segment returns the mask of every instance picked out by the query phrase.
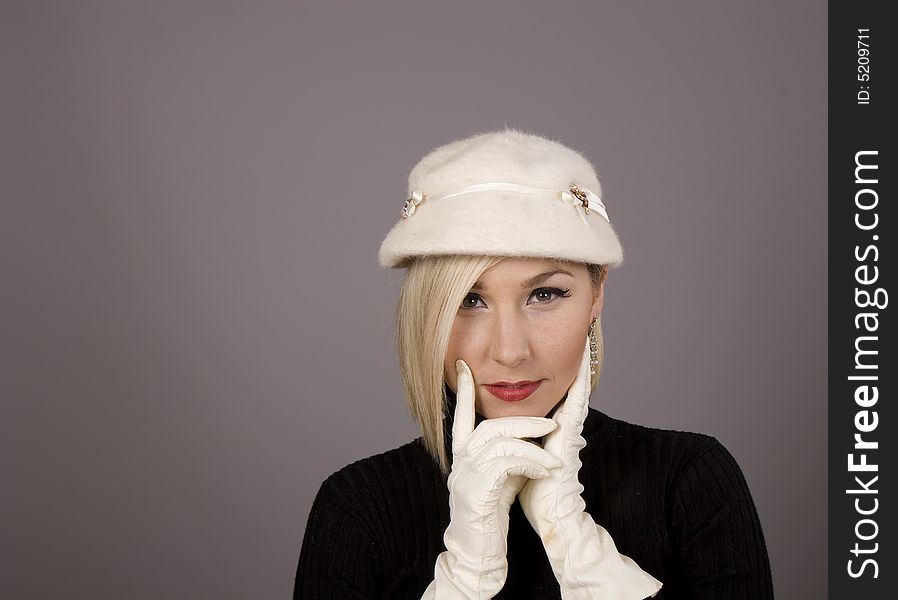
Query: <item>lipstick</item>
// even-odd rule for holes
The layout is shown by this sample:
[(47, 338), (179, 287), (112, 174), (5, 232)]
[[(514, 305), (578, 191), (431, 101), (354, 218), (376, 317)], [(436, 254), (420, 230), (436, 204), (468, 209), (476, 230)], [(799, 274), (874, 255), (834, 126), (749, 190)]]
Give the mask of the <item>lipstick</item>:
[(491, 394), (497, 398), (506, 402), (518, 402), (528, 397), (541, 385), (541, 381), (531, 381), (509, 382), (502, 381), (495, 384), (490, 384), (484, 385)]

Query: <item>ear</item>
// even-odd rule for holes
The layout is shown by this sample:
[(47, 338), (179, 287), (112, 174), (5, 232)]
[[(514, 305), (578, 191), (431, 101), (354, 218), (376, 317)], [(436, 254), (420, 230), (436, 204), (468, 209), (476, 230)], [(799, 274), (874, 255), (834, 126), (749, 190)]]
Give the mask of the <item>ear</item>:
[(605, 276), (603, 279), (594, 298), (591, 310), (591, 317), (590, 322), (596, 319), (601, 313), (604, 302), (604, 291), (605, 283), (607, 280), (607, 270)]

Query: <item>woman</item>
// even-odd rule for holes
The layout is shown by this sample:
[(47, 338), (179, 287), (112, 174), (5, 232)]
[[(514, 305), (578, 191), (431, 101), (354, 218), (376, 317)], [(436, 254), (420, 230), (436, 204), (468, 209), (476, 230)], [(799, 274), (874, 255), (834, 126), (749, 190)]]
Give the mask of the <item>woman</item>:
[(330, 476), (321, 486), (310, 513), (295, 582), (294, 598), (445, 598), (772, 599), (769, 563), (758, 517), (740, 469), (724, 447), (710, 436), (642, 427), (611, 418), (587, 405), (602, 367), (601, 313), (608, 268), (619, 266), (624, 255), (605, 208), (595, 171), (584, 157), (559, 143), (521, 131), (505, 130), (478, 135), (441, 146), (423, 158), (409, 175), (409, 198), (379, 251), (381, 265), (407, 269), (397, 312), (397, 340), (406, 399), (423, 436), (394, 450), (355, 462)]

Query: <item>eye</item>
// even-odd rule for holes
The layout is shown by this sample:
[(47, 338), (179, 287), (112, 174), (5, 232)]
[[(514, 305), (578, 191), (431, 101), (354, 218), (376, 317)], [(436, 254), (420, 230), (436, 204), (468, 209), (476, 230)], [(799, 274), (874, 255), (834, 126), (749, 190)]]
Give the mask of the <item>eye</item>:
[(462, 309), (472, 309), (477, 307), (477, 302), (482, 302), (480, 296), (474, 293), (468, 293), (462, 301), (461, 306)]
[(568, 289), (555, 288), (551, 287), (537, 288), (530, 296), (538, 299), (537, 304), (547, 304), (555, 301), (559, 298), (570, 296), (570, 290)]

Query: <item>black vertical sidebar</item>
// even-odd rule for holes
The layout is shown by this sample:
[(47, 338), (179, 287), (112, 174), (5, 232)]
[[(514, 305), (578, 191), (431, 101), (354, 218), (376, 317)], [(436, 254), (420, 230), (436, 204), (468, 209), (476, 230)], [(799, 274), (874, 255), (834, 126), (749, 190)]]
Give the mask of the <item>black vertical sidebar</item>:
[(898, 21), (886, 17), (887, 2), (829, 1), (828, 49), (829, 139), (828, 163), (829, 303), (828, 397), (829, 409), (829, 532), (829, 597), (836, 599), (881, 599), (897, 597), (898, 567), (895, 529), (898, 439), (895, 404), (898, 400), (898, 362), (894, 352), (898, 295), (894, 285), (898, 268), (895, 251), (898, 162), (894, 146), (898, 107), (894, 83), (898, 70), (895, 55)]

